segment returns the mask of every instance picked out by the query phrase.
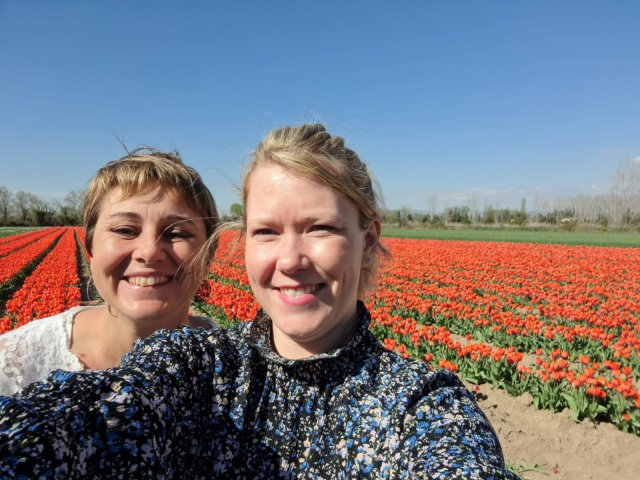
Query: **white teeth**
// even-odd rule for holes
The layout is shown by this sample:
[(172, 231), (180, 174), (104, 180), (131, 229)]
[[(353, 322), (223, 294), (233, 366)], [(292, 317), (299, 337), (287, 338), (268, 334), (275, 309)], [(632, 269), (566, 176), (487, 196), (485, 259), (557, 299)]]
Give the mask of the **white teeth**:
[(169, 277), (163, 276), (159, 276), (157, 277), (129, 277), (128, 282), (133, 285), (146, 287), (165, 283), (169, 281)]
[(296, 298), (302, 295), (312, 293), (318, 289), (317, 284), (312, 286), (308, 286), (296, 288), (280, 288), (280, 292), (289, 297)]

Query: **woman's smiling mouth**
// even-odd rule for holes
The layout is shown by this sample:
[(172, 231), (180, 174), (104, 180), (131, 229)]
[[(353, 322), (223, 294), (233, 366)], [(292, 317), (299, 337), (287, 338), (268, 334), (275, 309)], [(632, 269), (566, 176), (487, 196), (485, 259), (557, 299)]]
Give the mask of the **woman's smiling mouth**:
[(170, 281), (172, 277), (164, 276), (133, 276), (124, 278), (129, 282), (127, 283), (137, 286), (146, 287), (164, 284)]
[(314, 293), (320, 289), (321, 284), (316, 284), (312, 285), (296, 287), (282, 287), (277, 289), (284, 295), (291, 298), (297, 298), (304, 295)]

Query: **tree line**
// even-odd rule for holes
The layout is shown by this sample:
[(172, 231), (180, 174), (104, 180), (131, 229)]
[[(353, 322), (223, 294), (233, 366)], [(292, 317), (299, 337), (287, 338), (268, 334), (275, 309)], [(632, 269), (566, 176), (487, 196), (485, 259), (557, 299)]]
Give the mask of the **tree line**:
[[(426, 226), (439, 227), (448, 224), (487, 225), (508, 225), (523, 226), (529, 224), (544, 224), (555, 225), (570, 230), (581, 224), (595, 226), (599, 228), (640, 228), (640, 160), (636, 159), (620, 166), (613, 176), (608, 193), (594, 196), (584, 195), (569, 198), (548, 200), (536, 198), (533, 210), (528, 208), (526, 199), (522, 199), (520, 208), (496, 208), (490, 205), (481, 210), (477, 208), (478, 198), (472, 195), (468, 205), (459, 205), (437, 210), (437, 194), (430, 195), (428, 207), (421, 211), (404, 206), (397, 210), (386, 210), (382, 219), (384, 223), (406, 226)], [(20, 191), (14, 193), (4, 186), (0, 186), (0, 225), (25, 226), (79, 225), (82, 221), (83, 190), (69, 191), (62, 201), (44, 201), (33, 193)], [(229, 209), (229, 214), (221, 213), (223, 219), (236, 219), (242, 216), (243, 206), (235, 202)]]
[(601, 229), (614, 228), (631, 229), (640, 229), (640, 158), (620, 166), (613, 176), (607, 193), (599, 195), (585, 195), (549, 200), (536, 197), (534, 208), (529, 210), (525, 197), (521, 201), (520, 208), (496, 208), (490, 205), (481, 210), (477, 208), (478, 198), (471, 194), (468, 204), (458, 205), (437, 210), (437, 194), (430, 194), (428, 207), (421, 211), (414, 211), (411, 207), (404, 206), (397, 210), (388, 210), (384, 213), (383, 222), (391, 224), (396, 224), (401, 227), (416, 226), (427, 226), (440, 227), (450, 224), (485, 225), (509, 225), (524, 226), (528, 224), (540, 224), (555, 225), (571, 231), (580, 225), (591, 226)]
[(14, 193), (5, 186), (0, 186), (0, 225), (7, 226), (45, 226), (68, 225), (82, 225), (82, 206), (84, 190), (76, 190), (68, 192), (62, 201), (55, 200), (47, 202), (31, 192), (18, 191)]

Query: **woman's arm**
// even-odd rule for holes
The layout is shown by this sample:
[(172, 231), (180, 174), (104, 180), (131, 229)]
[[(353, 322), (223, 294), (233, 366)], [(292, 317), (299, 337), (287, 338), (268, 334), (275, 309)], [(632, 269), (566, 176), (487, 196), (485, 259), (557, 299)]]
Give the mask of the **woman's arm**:
[(408, 454), (409, 478), (450, 479), (458, 478), (483, 480), (492, 479), (518, 479), (516, 475), (506, 469), (501, 446), (493, 428), (469, 392), (454, 375), (446, 371), (437, 371), (430, 383), (429, 391), (410, 408), (406, 418), (404, 437), (401, 448)]
[[(188, 467), (195, 449), (193, 442), (206, 434), (200, 430), (215, 425), (217, 420), (211, 409), (212, 398), (221, 399), (219, 389), (229, 382), (214, 382), (212, 377), (221, 375), (225, 368), (213, 357), (220, 340), (220, 331), (180, 330), (158, 332), (147, 339), (137, 343), (135, 349), (124, 357), (121, 367), (105, 371), (54, 372), (47, 383), (34, 383), (16, 397), (0, 397), (0, 478), (14, 478), (22, 474), (28, 477), (84, 477), (105, 474), (130, 477), (141, 475), (157, 478), (171, 477), (176, 468)], [(188, 440), (180, 438), (188, 434)]]

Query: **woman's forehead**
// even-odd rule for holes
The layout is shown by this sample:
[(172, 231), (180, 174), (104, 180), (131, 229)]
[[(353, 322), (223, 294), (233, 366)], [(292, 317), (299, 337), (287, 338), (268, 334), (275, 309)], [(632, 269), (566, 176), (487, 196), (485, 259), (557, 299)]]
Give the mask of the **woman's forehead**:
[(187, 196), (181, 191), (173, 185), (166, 185), (158, 182), (154, 182), (140, 186), (133, 183), (125, 185), (115, 185), (108, 191), (105, 197), (109, 197), (113, 201), (120, 201), (135, 197), (140, 197), (140, 199), (148, 199), (152, 201), (159, 200), (165, 197), (169, 197), (173, 200), (184, 203), (189, 204)]
[(116, 186), (109, 190), (104, 197), (101, 203), (100, 212), (106, 204), (112, 205), (124, 202), (131, 201), (131, 203), (154, 204), (162, 201), (168, 199), (186, 209), (191, 210), (195, 213), (199, 213), (193, 200), (188, 199), (184, 194), (175, 188), (155, 183), (141, 188)]
[(325, 182), (318, 176), (316, 176), (309, 172), (300, 172), (294, 169), (279, 165), (279, 164), (270, 163), (270, 164), (261, 165), (252, 171), (247, 180), (247, 195), (254, 189), (260, 188), (266, 191), (277, 188), (284, 183), (293, 180), (303, 183), (307, 183), (310, 189), (317, 187), (330, 190), (337, 195), (341, 195), (341, 192)]
[(278, 167), (264, 167), (255, 171), (250, 181), (250, 187), (245, 207), (247, 217), (261, 217), (281, 214), (285, 215), (295, 212), (297, 216), (302, 216), (310, 218), (340, 217), (357, 210), (350, 200), (340, 192), (323, 183), (318, 182), (303, 175), (299, 175)]

